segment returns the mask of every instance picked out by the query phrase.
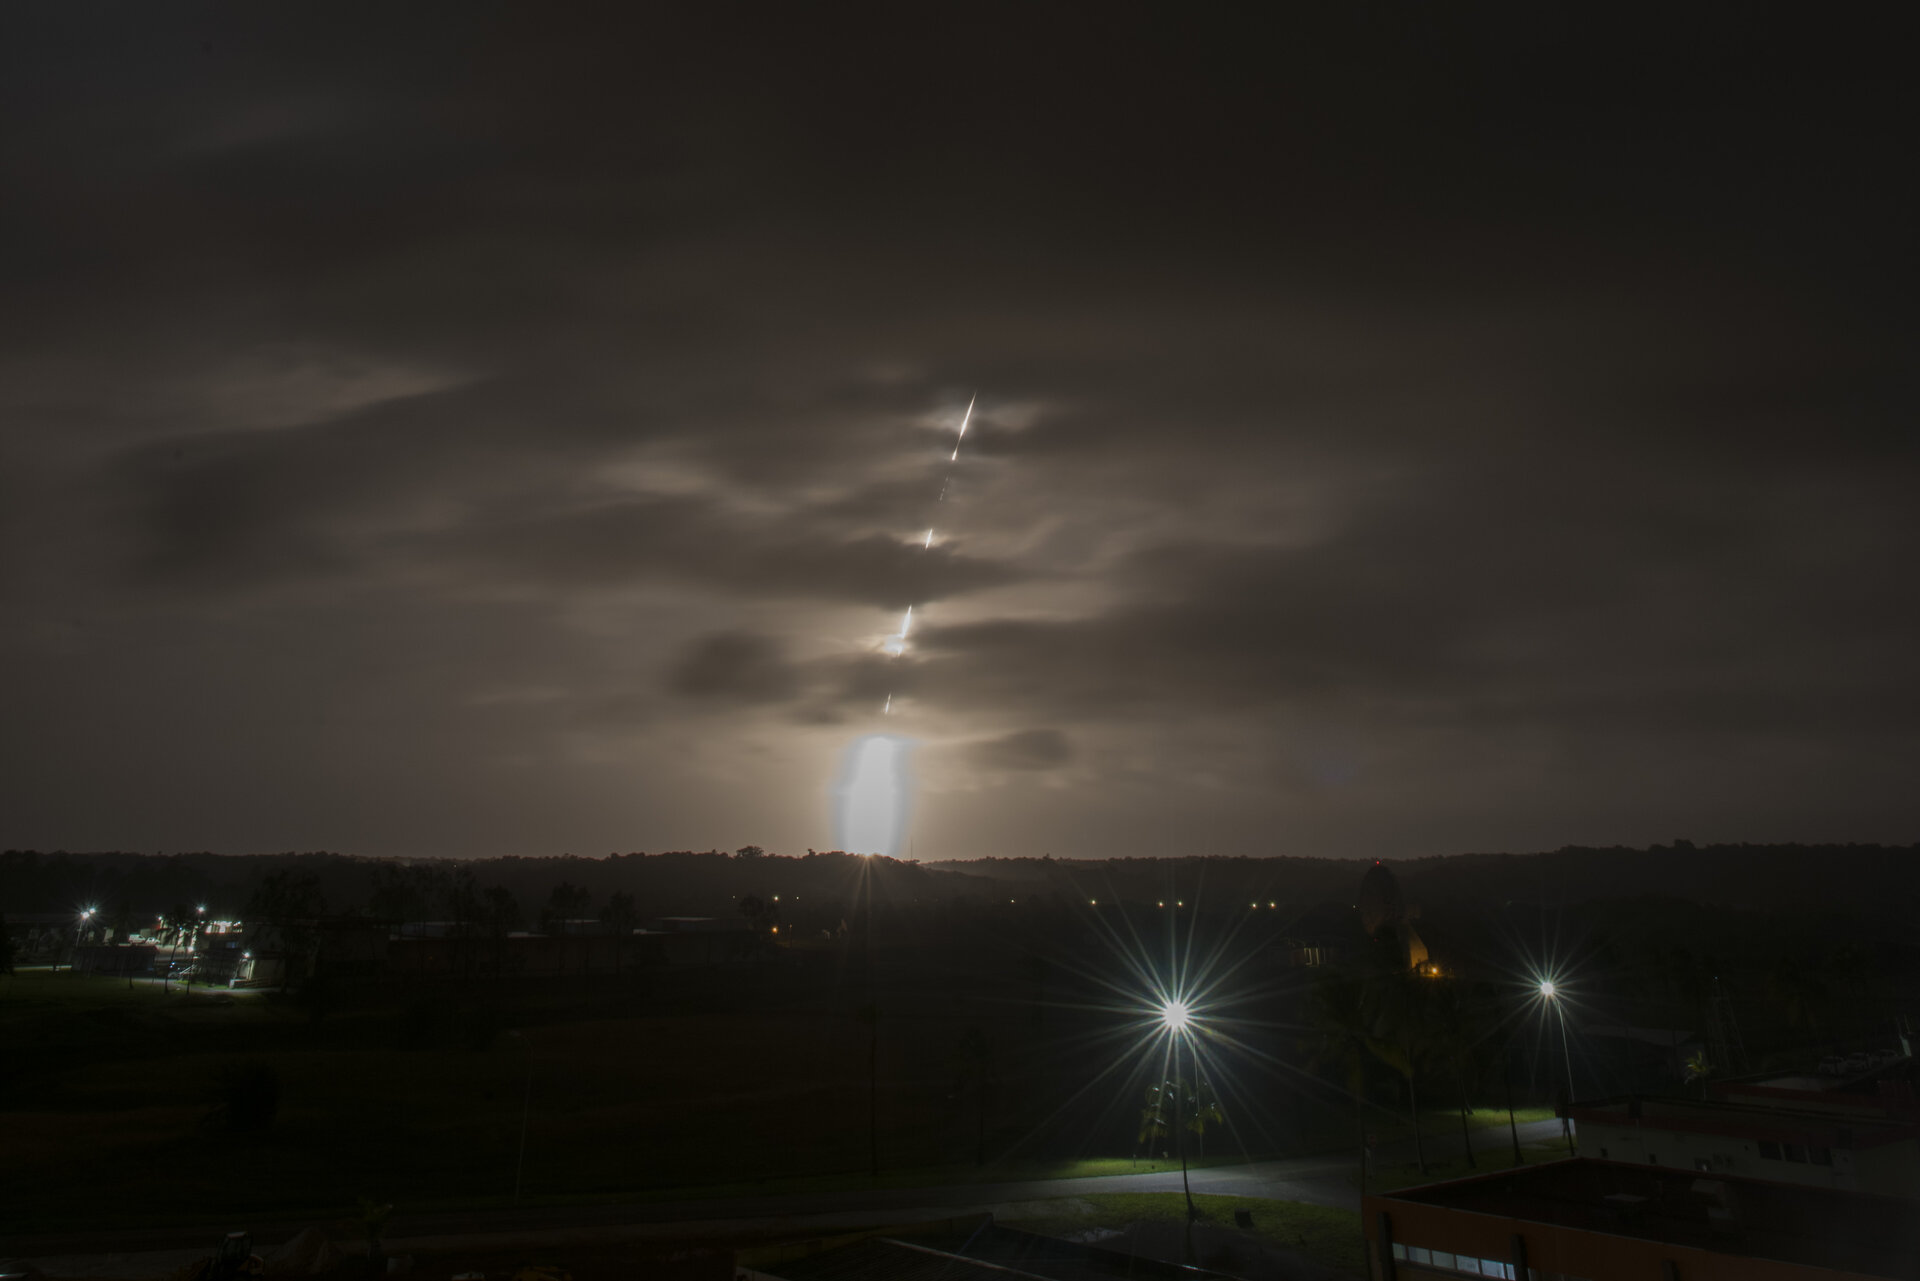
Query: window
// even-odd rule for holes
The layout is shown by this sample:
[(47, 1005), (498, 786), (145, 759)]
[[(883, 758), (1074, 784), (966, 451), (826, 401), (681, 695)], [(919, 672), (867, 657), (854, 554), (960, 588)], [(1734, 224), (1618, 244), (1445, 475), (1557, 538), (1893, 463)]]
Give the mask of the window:
[(1712, 1171), (1712, 1161), (1707, 1158), (1695, 1158), (1694, 1165), (1697, 1170), (1704, 1171)]
[(1424, 1247), (1410, 1246), (1407, 1249), (1407, 1259), (1408, 1263), (1431, 1265), (1433, 1261), (1431, 1252)]
[(1658, 1164), (1657, 1154), (1649, 1152), (1648, 1157), (1648, 1163), (1653, 1164)]
[(1786, 1160), (1790, 1162), (1807, 1163), (1807, 1154), (1806, 1149), (1803, 1145), (1794, 1143), (1783, 1143), (1782, 1148)]
[(1819, 1146), (1809, 1147), (1809, 1155), (1812, 1164), (1829, 1166), (1833, 1165), (1833, 1156), (1831, 1148)]
[(1393, 1259), (1403, 1261), (1407, 1259), (1407, 1253), (1405, 1245), (1400, 1242), (1394, 1242), (1391, 1246), (1391, 1255)]
[(1600, 1158), (1604, 1160), (1609, 1159), (1609, 1155), (1608, 1150), (1603, 1146), (1599, 1151)]
[(1763, 1159), (1776, 1160), (1783, 1159), (1779, 1143), (1768, 1141), (1758, 1141), (1759, 1154)]
[(1455, 1257), (1451, 1252), (1435, 1250), (1430, 1253), (1433, 1267), (1452, 1269), (1455, 1263)]

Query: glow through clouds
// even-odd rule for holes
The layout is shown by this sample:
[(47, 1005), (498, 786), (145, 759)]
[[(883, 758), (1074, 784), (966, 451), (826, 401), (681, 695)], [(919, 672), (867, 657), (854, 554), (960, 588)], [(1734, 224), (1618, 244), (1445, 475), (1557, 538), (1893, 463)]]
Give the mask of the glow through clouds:
[(838, 803), (837, 825), (842, 848), (851, 853), (895, 855), (905, 830), (910, 787), (906, 766), (911, 742), (898, 736), (875, 734), (856, 740), (847, 750), (836, 795)]

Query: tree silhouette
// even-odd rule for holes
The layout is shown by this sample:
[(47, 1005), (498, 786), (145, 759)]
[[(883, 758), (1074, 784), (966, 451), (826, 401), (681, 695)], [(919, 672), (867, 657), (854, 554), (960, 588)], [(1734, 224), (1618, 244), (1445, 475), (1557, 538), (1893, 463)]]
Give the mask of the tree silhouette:
[(953, 1098), (970, 1096), (974, 1105), (976, 1125), (975, 1140), (975, 1166), (984, 1166), (988, 1114), (991, 1098), (999, 1086), (991, 1049), (986, 1037), (978, 1026), (967, 1028), (954, 1052), (955, 1078)]
[(1199, 1077), (1186, 1101), (1185, 1128), (1196, 1136), (1196, 1157), (1204, 1161), (1204, 1137), (1209, 1127), (1225, 1125), (1224, 1113), (1210, 1082), (1203, 1077)]
[(600, 918), (614, 938), (614, 965), (616, 975), (620, 972), (621, 954), (638, 920), (638, 912), (632, 895), (625, 892), (613, 892), (600, 910)]
[(258, 921), (267, 925), (283, 953), (286, 981), (291, 986), (304, 978), (305, 966), (316, 939), (315, 926), (326, 911), (326, 901), (315, 875), (292, 867), (268, 874), (250, 897), (245, 910), (249, 921)]
[(1318, 972), (1309, 998), (1308, 1019), (1315, 1037), (1311, 1055), (1316, 1068), (1332, 1068), (1338, 1072), (1353, 1101), (1357, 1141), (1360, 1151), (1361, 1191), (1365, 1193), (1367, 1170), (1366, 1132), (1364, 1111), (1366, 1066), (1369, 1060), (1369, 1026), (1364, 1005), (1365, 987), (1357, 977), (1339, 969), (1326, 968)]
[(542, 912), (542, 926), (544, 931), (561, 939), (560, 969), (564, 970), (565, 939), (569, 936), (569, 922), (586, 912), (591, 902), (591, 893), (564, 880), (551, 891), (547, 905)]
[(481, 897), (481, 924), (488, 942), (488, 965), (497, 986), (505, 978), (509, 936), (523, 923), (517, 899), (506, 886), (495, 885), (488, 888)]

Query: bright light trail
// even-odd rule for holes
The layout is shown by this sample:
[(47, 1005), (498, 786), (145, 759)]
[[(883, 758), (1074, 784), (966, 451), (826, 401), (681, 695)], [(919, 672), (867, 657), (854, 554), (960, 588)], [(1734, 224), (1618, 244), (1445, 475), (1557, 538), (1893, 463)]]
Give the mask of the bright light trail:
[(950, 458), (950, 462), (956, 461), (960, 444), (964, 437), (977, 396), (977, 392), (970, 400), (957, 436), (955, 445)]

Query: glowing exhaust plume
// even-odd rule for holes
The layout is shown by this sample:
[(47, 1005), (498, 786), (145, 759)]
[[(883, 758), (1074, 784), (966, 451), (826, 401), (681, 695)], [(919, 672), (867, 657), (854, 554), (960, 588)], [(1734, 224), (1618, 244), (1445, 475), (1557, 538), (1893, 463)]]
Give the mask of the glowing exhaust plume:
[(869, 735), (854, 742), (847, 751), (841, 780), (837, 787), (839, 844), (851, 853), (894, 855), (904, 831), (909, 787), (905, 761), (911, 744), (907, 739), (886, 735)]
[(967, 428), (977, 396), (977, 392), (970, 400), (957, 436), (955, 445), (950, 458), (950, 462), (957, 461), (958, 450)]
[(899, 630), (882, 644), (882, 650), (890, 656), (896, 657), (905, 651), (912, 619), (912, 606), (908, 606)]

